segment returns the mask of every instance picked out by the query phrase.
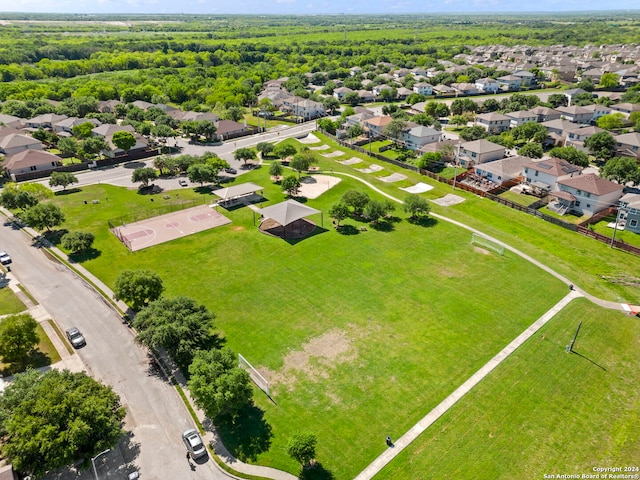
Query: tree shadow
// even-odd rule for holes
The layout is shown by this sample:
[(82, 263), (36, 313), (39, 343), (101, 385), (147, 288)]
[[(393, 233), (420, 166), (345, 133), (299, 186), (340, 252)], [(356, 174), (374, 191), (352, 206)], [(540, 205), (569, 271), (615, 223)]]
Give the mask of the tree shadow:
[[(164, 190), (161, 186), (154, 184), (153, 184), (146, 186), (142, 186), (142, 185), (138, 188), (137, 193), (140, 195), (150, 195), (162, 193)], [(153, 201), (153, 199), (150, 200)]]
[(381, 232), (391, 232), (395, 230), (395, 227), (393, 223), (387, 220), (383, 221), (371, 222), (369, 225), (372, 229)]
[(270, 426), (264, 418), (264, 411), (252, 403), (242, 408), (235, 420), (227, 416), (216, 418), (217, 430), (226, 448), (238, 459), (243, 462), (256, 460), (259, 454), (269, 450), (273, 436), (271, 424)]
[(123, 164), (123, 167), (127, 169), (134, 169), (141, 168), (145, 167), (145, 163), (140, 161), (131, 161)]
[(76, 193), (81, 192), (81, 189), (79, 187), (75, 187), (69, 189), (56, 191), (54, 194), (56, 196), (61, 196), (70, 195)]
[(94, 248), (87, 249), (89, 250), (81, 252), (69, 254), (68, 257), (71, 263), (81, 263), (90, 260), (95, 259), (101, 256), (101, 251)]
[(436, 218), (425, 216), (421, 216), (419, 217), (412, 217), (408, 218), (408, 222), (414, 225), (425, 227), (432, 227), (436, 226), (438, 222)]
[(352, 225), (341, 225), (338, 227), (336, 227), (336, 231), (340, 234), (346, 236), (357, 235), (360, 233), (359, 229)]
[(312, 466), (304, 467), (301, 470), (298, 476), (299, 480), (332, 480), (335, 478), (332, 472), (324, 467), (320, 462), (315, 462)]
[(60, 229), (56, 230), (52, 230), (44, 232), (41, 236), (47, 241), (55, 245), (60, 245), (62, 236), (70, 232), (66, 229)]

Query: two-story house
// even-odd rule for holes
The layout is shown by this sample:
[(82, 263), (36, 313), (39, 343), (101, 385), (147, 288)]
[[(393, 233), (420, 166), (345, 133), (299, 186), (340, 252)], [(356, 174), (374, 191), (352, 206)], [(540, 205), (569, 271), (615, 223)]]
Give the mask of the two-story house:
[(528, 111), (518, 111), (507, 113), (506, 116), (510, 118), (510, 127), (514, 128), (525, 123), (532, 122), (538, 122), (538, 116), (532, 112), (527, 110)]
[(593, 126), (585, 125), (587, 126), (582, 126), (568, 132), (566, 136), (565, 142), (565, 146), (572, 146), (581, 151), (588, 152), (588, 149), (584, 146), (584, 142), (590, 137), (597, 133), (605, 131), (597, 126)]
[(497, 134), (509, 130), (511, 123), (511, 117), (495, 112), (494, 112), (477, 115), (475, 121), (476, 125), (482, 126), (484, 128), (491, 134)]
[(433, 94), (433, 85), (430, 84), (426, 82), (419, 82), (414, 84), (412, 88), (413, 92), (418, 93), (418, 94), (428, 96)]
[(569, 106), (567, 107), (559, 107), (556, 109), (561, 115), (565, 119), (578, 124), (590, 124), (593, 114), (593, 112), (580, 106)]
[(340, 88), (335, 88), (333, 92), (333, 97), (337, 99), (338, 101), (342, 102), (345, 96), (348, 94), (353, 92), (353, 90), (347, 87), (338, 87)]
[(593, 173), (582, 175), (571, 178), (566, 178), (558, 181), (558, 191), (552, 194), (567, 211), (572, 211), (579, 215), (593, 215), (616, 204), (623, 195), (623, 186), (600, 177)]
[(562, 116), (562, 114), (553, 108), (541, 106), (537, 106), (530, 110), (532, 114), (536, 115), (539, 123), (560, 119)]
[(527, 87), (535, 84), (535, 78), (536, 80), (535, 74), (532, 73), (528, 71), (522, 70), (521, 70), (514, 72), (512, 75), (521, 79), (521, 82), (522, 86), (527, 86)]
[(500, 83), (494, 79), (487, 77), (486, 78), (482, 78), (475, 81), (475, 85), (481, 93), (486, 93), (490, 94), (498, 92), (500, 89)]
[(549, 191), (553, 191), (557, 190), (557, 181), (580, 175), (583, 168), (572, 164), (562, 159), (552, 158), (540, 161), (532, 161), (524, 165), (523, 173), (525, 178), (526, 183), (538, 188)]
[(532, 161), (531, 158), (520, 156), (516, 156), (514, 157), (509, 157), (477, 165), (474, 168), (474, 172), (478, 175), (483, 177), (497, 184), (502, 184), (518, 178), (522, 176), (524, 166)]
[(620, 198), (619, 203), (620, 217), (625, 219), (625, 230), (640, 234), (640, 194), (634, 193), (627, 193)]
[(27, 135), (16, 133), (12, 133), (0, 138), (0, 152), (6, 156), (8, 156), (27, 150), (43, 150), (44, 147), (41, 141)]
[(475, 165), (504, 158), (506, 149), (501, 145), (496, 144), (485, 139), (481, 139), (460, 144), (458, 154), (458, 161), (464, 168), (469, 168)]
[(615, 136), (614, 138), (616, 142), (616, 149), (617, 155), (622, 156), (634, 157), (640, 159), (640, 132), (633, 132)]
[(404, 143), (406, 147), (412, 150), (418, 150), (427, 144), (437, 142), (441, 139), (442, 133), (433, 128), (415, 124), (403, 132), (400, 138)]
[(588, 105), (581, 107), (588, 111), (592, 112), (591, 123), (595, 123), (599, 118), (605, 115), (613, 113), (613, 109), (607, 106), (600, 104), (591, 104), (593, 105)]
[(513, 75), (503, 75), (505, 76), (498, 77), (497, 80), (500, 84), (510, 91), (516, 91), (520, 89), (522, 84), (522, 79)]

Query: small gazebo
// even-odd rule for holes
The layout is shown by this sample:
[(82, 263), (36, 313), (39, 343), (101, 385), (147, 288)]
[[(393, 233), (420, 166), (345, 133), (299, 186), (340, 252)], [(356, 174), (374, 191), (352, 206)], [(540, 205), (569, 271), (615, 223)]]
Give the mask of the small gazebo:
[(316, 214), (323, 214), (320, 210), (314, 209), (294, 200), (290, 199), (281, 203), (260, 209), (255, 209), (256, 212), (262, 215), (263, 219), (260, 224), (259, 228), (262, 232), (285, 239), (291, 239), (302, 238), (310, 234), (316, 228), (316, 224), (304, 217)]

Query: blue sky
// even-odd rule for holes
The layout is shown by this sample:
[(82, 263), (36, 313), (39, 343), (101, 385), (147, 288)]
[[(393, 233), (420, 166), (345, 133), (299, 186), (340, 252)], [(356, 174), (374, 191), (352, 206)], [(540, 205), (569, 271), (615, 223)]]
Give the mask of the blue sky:
[(214, 0), (26, 0), (0, 0), (0, 12), (45, 12), (68, 13), (156, 13), (163, 14), (178, 13), (201, 14), (330, 14), (334, 13), (353, 14), (375, 14), (408, 13), (504, 12), (506, 7), (511, 12), (546, 12), (603, 10), (615, 8), (619, 10), (640, 8), (639, 0), (617, 0), (613, 2), (598, 0), (540, 0), (528, 2), (505, 2), (501, 0), (311, 0), (236, 0), (232, 1)]

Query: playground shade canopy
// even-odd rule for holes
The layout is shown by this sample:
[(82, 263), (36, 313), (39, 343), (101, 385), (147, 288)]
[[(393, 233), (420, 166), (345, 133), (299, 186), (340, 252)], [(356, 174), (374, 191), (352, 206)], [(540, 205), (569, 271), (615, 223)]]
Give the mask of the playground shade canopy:
[(241, 197), (245, 196), (264, 190), (264, 188), (258, 185), (249, 182), (213, 191), (213, 193), (217, 196), (223, 201), (227, 201), (237, 199)]
[(279, 224), (285, 226), (295, 221), (310, 215), (321, 213), (322, 212), (291, 199), (284, 202), (261, 209), (257, 210), (262, 216), (273, 220)]

